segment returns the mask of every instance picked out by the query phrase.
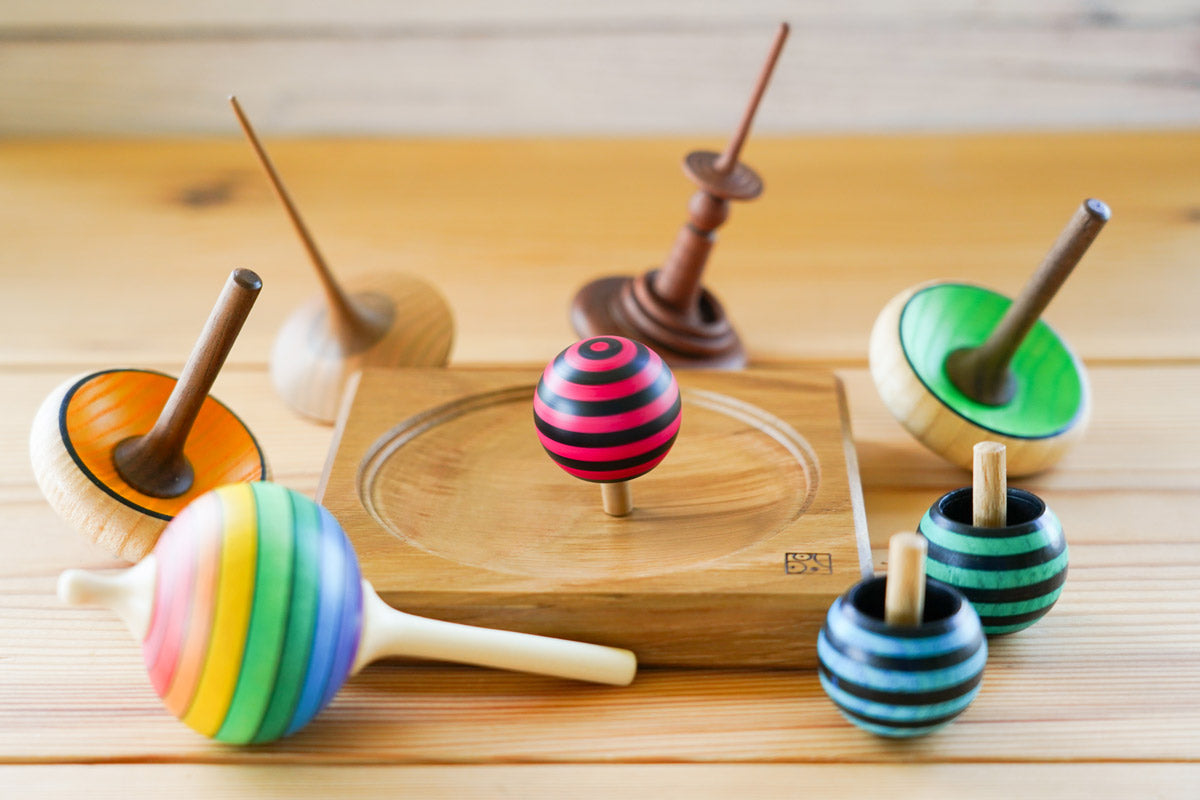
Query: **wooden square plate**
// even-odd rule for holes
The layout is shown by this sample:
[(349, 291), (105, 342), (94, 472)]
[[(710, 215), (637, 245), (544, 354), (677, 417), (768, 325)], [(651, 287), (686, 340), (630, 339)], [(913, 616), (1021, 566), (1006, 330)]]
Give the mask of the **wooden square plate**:
[(611, 518), (602, 511), (598, 486), (568, 476), (547, 457), (535, 435), (531, 401), (539, 368), (366, 370), (344, 406), (318, 497), (340, 520), (357, 548), (364, 575), (387, 602), (405, 611), (452, 621), (559, 636), (631, 648), (643, 664), (686, 666), (812, 666), (822, 617), (835, 598), (872, 570), (856, 461), (841, 384), (831, 372), (814, 369), (778, 369), (735, 372), (677, 371), (683, 399), (682, 428), (674, 448), (658, 468), (633, 482), (635, 510), (629, 517)]

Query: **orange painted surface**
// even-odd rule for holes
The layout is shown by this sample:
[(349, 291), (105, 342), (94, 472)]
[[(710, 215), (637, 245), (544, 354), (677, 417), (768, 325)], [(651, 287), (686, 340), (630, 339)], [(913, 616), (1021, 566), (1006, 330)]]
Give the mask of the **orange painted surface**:
[(113, 447), (126, 438), (147, 433), (153, 426), (175, 384), (175, 379), (162, 374), (135, 370), (118, 370), (90, 375), (65, 402), (66, 437), (81, 468), (97, 483), (144, 510), (173, 517), (199, 495), (225, 484), (259, 480), (265, 477), (262, 457), (253, 436), (232, 412), (211, 397), (206, 399), (184, 447), (184, 454), (193, 466), (196, 481), (189, 491), (176, 498), (157, 498), (144, 494), (125, 482), (118, 473), (112, 459)]

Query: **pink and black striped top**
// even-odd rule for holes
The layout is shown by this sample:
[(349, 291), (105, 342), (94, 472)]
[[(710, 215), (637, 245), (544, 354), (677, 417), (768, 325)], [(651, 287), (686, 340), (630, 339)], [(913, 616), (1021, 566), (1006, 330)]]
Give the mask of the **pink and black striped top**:
[(534, 416), (539, 440), (552, 459), (572, 475), (592, 482), (615, 482), (631, 479), (649, 471), (666, 456), (678, 433), (681, 414), (680, 394), (675, 378), (660, 356), (643, 344), (616, 336), (601, 336), (582, 340), (568, 347), (547, 365), (538, 383), (534, 399)]

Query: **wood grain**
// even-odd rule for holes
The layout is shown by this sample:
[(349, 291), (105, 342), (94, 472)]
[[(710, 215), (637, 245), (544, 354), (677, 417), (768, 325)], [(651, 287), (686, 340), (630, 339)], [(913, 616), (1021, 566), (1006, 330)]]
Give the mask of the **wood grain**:
[[(1089, 363), (1095, 409), (1088, 433), (1051, 472), (1013, 484), (1037, 492), (1062, 519), (1071, 550), (1072, 569), (1060, 601), (1036, 627), (994, 642), (982, 693), (955, 725), (919, 743), (899, 745), (871, 738), (841, 721), (810, 670), (646, 670), (625, 690), (463, 668), (381, 662), (365, 670), (302, 735), (261, 750), (217, 749), (164, 713), (121, 622), (102, 611), (65, 608), (52, 595), (61, 569), (114, 563), (55, 516), (36, 488), (24, 444), (38, 403), (71, 374), (124, 364), (175, 371), (196, 330), (178, 321), (207, 314), (213, 280), (244, 263), (270, 283), (213, 389), (254, 431), (284, 484), (314, 491), (333, 433), (289, 414), (271, 391), (265, 360), (279, 323), (312, 289), (310, 269), (240, 141), (0, 142), (0, 229), (9, 255), (0, 266), (0, 445), (0, 786), (9, 794), (138, 796), (177, 785), (179, 796), (478, 795), (611, 795), (635, 786), (657, 796), (789, 796), (797, 788), (841, 796), (855, 788), (904, 796), (1188, 797), (1200, 776), (1200, 531), (1200, 324), (1192, 307), (1200, 288), (1195, 188), (1200, 180), (1200, 136), (1182, 132), (1157, 134), (753, 139), (746, 155), (772, 182), (760, 205), (726, 233), (709, 277), (743, 332), (754, 360), (836, 365), (846, 388), (876, 566), (884, 569), (887, 533), (913, 529), (930, 502), (971, 478), (918, 446), (884, 409), (865, 368), (867, 333), (878, 310), (898, 290), (932, 277), (956, 277), (1015, 293), (1053, 235), (1062, 206), (1097, 193), (1122, 211), (1047, 314)], [(678, 154), (707, 141), (480, 141), (297, 141), (272, 148), (331, 258), (349, 272), (382, 265), (423, 275), (443, 290), (461, 322), (455, 361), (543, 363), (570, 338), (565, 304), (590, 276), (645, 269), (660, 258), (689, 187), (676, 172)], [(171, 303), (129, 275), (144, 264), (170, 265)], [(1018, 27), (1041, 11), (1014, 3), (990, 12)], [(1166, 3), (1126, 11), (1153, 28)], [(975, 202), (981, 195), (1012, 212), (999, 220)], [(1069, 17), (1082, 6), (1057, 1), (1046, 7)], [(212, 22), (219, 11), (195, 7), (192, 18)]]
[(1102, 800), (1112, 798), (1181, 796), (1200, 779), (1200, 765), (1180, 763), (1132, 764), (1128, 763), (1040, 764), (1025, 765), (964, 763), (935, 765), (859, 765), (850, 771), (839, 765), (785, 764), (731, 765), (659, 764), (585, 765), (406, 766), (360, 765), (333, 768), (293, 765), (283, 768), (265, 765), (106, 765), (0, 766), (0, 782), (20, 794), (51, 798), (77, 798), (79, 785), (87, 785), (94, 797), (159, 798), (162, 786), (171, 786), (174, 797), (219, 800), (226, 798), (325, 798), (331, 795), (434, 799), (444, 798), (561, 797), (566, 794), (581, 800), (606, 799), (636, 787), (639, 794), (664, 798), (775, 798), (793, 796), (797, 788), (826, 797), (849, 797), (867, 787), (887, 787), (888, 796), (903, 800), (957, 800), (965, 796), (986, 800), (1007, 800), (1015, 792), (1027, 796), (1049, 795), (1064, 800)]
[[(933, 278), (954, 278), (1015, 294), (1061, 224), (1062, 210), (1095, 193), (1122, 211), (1046, 315), (1086, 362), (1200, 358), (1200, 322), (1192, 299), (1200, 295), (1200, 271), (1180, 268), (1200, 247), (1195, 186), (1200, 184), (1200, 133), (1158, 134), (771, 139), (756, 135), (744, 154), (769, 180), (768, 192), (729, 227), (706, 269), (706, 283), (719, 295), (755, 363), (796, 358), (865, 365), (868, 331), (883, 305), (900, 290)], [(271, 152), (330, 260), (344, 275), (394, 269), (433, 281), (455, 311), (457, 330), (450, 363), (545, 361), (573, 338), (567, 320), (569, 299), (590, 278), (622, 272), (637, 274), (662, 260), (692, 187), (678, 171), (682, 152), (724, 142), (720, 136), (648, 141), (331, 141), (274, 143)], [(8, 260), (0, 317), (23, 336), (0, 339), (0, 365), (172, 365), (190, 350), (196, 333), (176, 321), (206, 317), (213, 287), (234, 265), (254, 268), (268, 284), (229, 358), (228, 365), (261, 366), (285, 317), (313, 294), (311, 267), (241, 140), (226, 141), (0, 142), (0, 236), (22, 260)], [(170, 289), (152, 302), (134, 301), (129, 269), (170, 263)], [(115, 288), (123, 291), (106, 309), (91, 301)]]

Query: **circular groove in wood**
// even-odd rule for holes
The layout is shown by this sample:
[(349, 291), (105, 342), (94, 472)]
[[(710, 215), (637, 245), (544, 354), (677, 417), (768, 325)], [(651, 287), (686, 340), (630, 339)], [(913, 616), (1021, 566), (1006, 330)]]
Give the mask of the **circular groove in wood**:
[(802, 515), (812, 503), (820, 483), (819, 465), (810, 444), (788, 424), (752, 405), (719, 393), (683, 389), (683, 429), (673, 451), (657, 470), (634, 481), (635, 511), (625, 518), (611, 518), (603, 512), (595, 485), (565, 477), (545, 455), (535, 436), (531, 410), (532, 384), (469, 396), (410, 417), (378, 439), (361, 461), (356, 488), (365, 509), (385, 530), (428, 553), (478, 569), (571, 580), (611, 577), (643, 577), (681, 570), (720, 558), (772, 537)]

